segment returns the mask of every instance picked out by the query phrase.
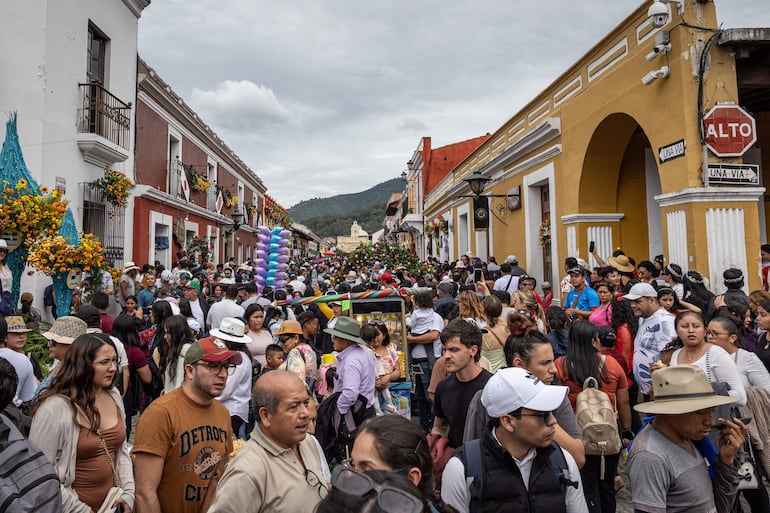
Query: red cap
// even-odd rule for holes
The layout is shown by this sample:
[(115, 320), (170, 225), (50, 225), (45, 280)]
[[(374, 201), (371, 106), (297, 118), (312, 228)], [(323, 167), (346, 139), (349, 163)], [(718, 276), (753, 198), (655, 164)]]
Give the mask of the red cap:
[(216, 363), (232, 360), (234, 364), (239, 365), (242, 361), (241, 352), (228, 350), (226, 346), (222, 341), (212, 337), (208, 337), (194, 342), (188, 349), (185, 355), (184, 364), (192, 364), (201, 361)]
[(393, 281), (392, 275), (391, 274), (386, 272), (387, 273), (382, 273), (380, 276), (380, 280), (388, 283), (392, 283)]

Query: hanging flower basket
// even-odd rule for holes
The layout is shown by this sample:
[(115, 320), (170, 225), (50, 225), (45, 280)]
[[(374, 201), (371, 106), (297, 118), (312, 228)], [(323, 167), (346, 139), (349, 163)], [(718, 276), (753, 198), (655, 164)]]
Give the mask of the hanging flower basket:
[(198, 191), (202, 192), (206, 192), (211, 186), (211, 184), (208, 180), (208, 178), (205, 174), (199, 173), (192, 167), (194, 166), (189, 166), (188, 170), (189, 172), (189, 182), (192, 189)]
[(122, 208), (127, 206), (127, 200), (130, 194), (130, 189), (133, 183), (125, 174), (113, 169), (107, 169), (102, 177), (94, 181), (88, 183), (91, 187), (102, 192), (104, 200), (116, 207)]
[(426, 225), (425, 230), (425, 234), (429, 236), (433, 235), (436, 230), (436, 226), (432, 223), (430, 223)]
[(550, 217), (546, 217), (541, 224), (539, 231), (538, 240), (539, 244), (544, 247), (551, 244), (551, 224)]
[(448, 222), (442, 218), (441, 218), (438, 223), (438, 230), (446, 234), (449, 232)]
[(28, 259), (28, 264), (47, 275), (52, 276), (57, 273), (68, 273), (77, 268), (87, 271), (101, 268), (104, 262), (103, 257), (103, 249), (99, 239), (94, 234), (81, 234), (80, 244), (74, 247), (69, 238), (58, 235), (44, 239), (32, 246)]
[(224, 203), (227, 208), (235, 208), (238, 204), (238, 197), (228, 190), (224, 190)]
[(189, 255), (200, 254), (201, 258), (201, 263), (205, 263), (209, 261), (210, 247), (209, 242), (206, 237), (202, 237), (196, 236), (190, 242), (187, 247), (187, 254)]

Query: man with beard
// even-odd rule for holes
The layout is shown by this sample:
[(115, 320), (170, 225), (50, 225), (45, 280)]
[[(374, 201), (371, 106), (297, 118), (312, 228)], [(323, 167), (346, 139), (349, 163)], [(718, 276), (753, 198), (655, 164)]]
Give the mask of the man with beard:
[(440, 335), (444, 354), (446, 369), (450, 375), (439, 383), (435, 391), (434, 412), (435, 419), (432, 433), (449, 437), (449, 447), (456, 448), (462, 445), (463, 434), (469, 405), (474, 395), (485, 386), (493, 374), (478, 365), (481, 354), (482, 331), (475, 323), (460, 319), (450, 321)]
[(312, 512), (326, 490), (328, 471), (318, 444), (308, 431), (311, 414), (311, 399), (303, 382), (287, 371), (275, 370), (264, 375), (257, 380), (253, 393), (254, 407), (257, 418), (257, 423), (249, 439), (229, 464), (218, 486), (215, 501), (208, 513), (238, 513), (246, 511), (279, 513)]
[(230, 414), (224, 406), (213, 399), (223, 392), (229, 375), (242, 360), (240, 352), (228, 350), (220, 340), (209, 338), (192, 343), (184, 357), (184, 381), (182, 386), (154, 401), (142, 414), (137, 425), (133, 451), (136, 482), (135, 513), (159, 513), (163, 512), (198, 513), (207, 494), (212, 477), (220, 473), (233, 447)]

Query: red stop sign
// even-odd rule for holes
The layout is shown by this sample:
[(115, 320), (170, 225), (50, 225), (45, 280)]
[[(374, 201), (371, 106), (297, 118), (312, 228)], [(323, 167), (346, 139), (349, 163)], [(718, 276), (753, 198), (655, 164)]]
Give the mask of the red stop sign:
[(703, 121), (706, 145), (715, 155), (722, 157), (734, 157), (741, 156), (757, 141), (755, 119), (739, 106), (729, 105), (719, 105), (712, 108), (705, 116)]

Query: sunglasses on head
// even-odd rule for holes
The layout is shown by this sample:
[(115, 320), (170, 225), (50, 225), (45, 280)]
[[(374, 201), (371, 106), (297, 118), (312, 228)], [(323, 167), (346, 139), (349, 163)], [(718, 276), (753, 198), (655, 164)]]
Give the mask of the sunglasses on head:
[(332, 470), (331, 482), (332, 486), (340, 491), (353, 496), (362, 497), (374, 490), (377, 494), (377, 504), (385, 511), (392, 513), (421, 513), (423, 509), (423, 502), (417, 497), (397, 488), (386, 485), (380, 485), (376, 483), (368, 476), (348, 466), (339, 465)]
[(381, 320), (372, 320), (368, 321), (368, 324), (378, 326), (384, 326), (385, 324), (385, 322)]

